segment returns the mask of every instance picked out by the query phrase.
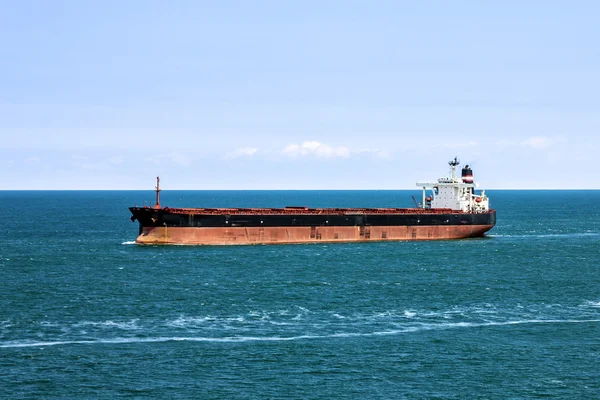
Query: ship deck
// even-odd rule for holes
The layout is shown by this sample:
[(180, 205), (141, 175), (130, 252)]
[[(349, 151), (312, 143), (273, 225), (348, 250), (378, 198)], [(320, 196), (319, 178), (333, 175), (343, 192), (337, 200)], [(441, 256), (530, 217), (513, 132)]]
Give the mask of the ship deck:
[(172, 208), (168, 207), (156, 208), (146, 206), (142, 207), (132, 207), (132, 210), (150, 210), (166, 212), (171, 214), (202, 215), (380, 215), (384, 214), (389, 215), (439, 214), (470, 214), (472, 213), (446, 208), (442, 209), (404, 208), (319, 208), (297, 207), (273, 208)]

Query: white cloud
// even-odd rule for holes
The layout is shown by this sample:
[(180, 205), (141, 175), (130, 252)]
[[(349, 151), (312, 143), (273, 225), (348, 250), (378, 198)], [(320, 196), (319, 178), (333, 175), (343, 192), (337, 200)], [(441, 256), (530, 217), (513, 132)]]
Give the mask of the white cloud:
[(310, 156), (326, 158), (346, 158), (357, 155), (369, 155), (376, 158), (388, 160), (392, 158), (392, 151), (388, 150), (383, 150), (375, 148), (364, 148), (352, 149), (346, 146), (332, 146), (316, 141), (306, 141), (299, 144), (293, 143), (286, 146), (280, 153), (287, 156), (295, 158), (298, 157), (306, 157)]
[(124, 157), (122, 156), (116, 156), (108, 159), (108, 162), (113, 165), (119, 165), (124, 163)]
[(520, 144), (534, 148), (543, 148), (559, 144), (568, 142), (564, 137), (545, 137), (538, 136), (534, 137), (531, 137)]
[(367, 148), (361, 148), (363, 149), (356, 150), (352, 150), (351, 153), (354, 154), (369, 154), (373, 155), (378, 158), (383, 159), (391, 159), (391, 155), (392, 155), (391, 151)]
[(24, 160), (27, 163), (40, 163), (41, 161), (41, 159), (40, 158), (36, 156), (31, 156), (33, 157), (29, 157)]
[(158, 165), (172, 164), (180, 166), (190, 166), (191, 162), (190, 158), (180, 153), (176, 152), (169, 152), (171, 153), (156, 155), (148, 158), (145, 160)]
[(499, 146), (505, 147), (514, 146), (520, 146), (529, 147), (535, 149), (541, 149), (550, 147), (557, 144), (566, 143), (567, 141), (564, 137), (556, 136), (552, 137), (538, 136), (534, 136), (522, 141), (518, 141), (502, 140), (495, 142)]
[(444, 144), (440, 147), (447, 149), (457, 149), (471, 147), (476, 146), (479, 144), (475, 141), (467, 141), (469, 142), (459, 143), (450, 143)]
[(102, 171), (106, 171), (109, 167), (108, 163), (106, 162), (74, 162), (73, 164), (74, 166), (85, 170)]
[(349, 157), (351, 153), (350, 149), (344, 146), (334, 147), (315, 141), (306, 141), (301, 144), (289, 144), (280, 152), (283, 154), (291, 157), (308, 156), (313, 156), (329, 158), (336, 157)]
[(375, 153), (378, 158), (385, 159), (391, 159), (392, 157), (392, 153), (384, 150), (385, 151), (378, 151)]
[(259, 149), (251, 147), (243, 147), (241, 148), (235, 149), (235, 150), (231, 152), (226, 154), (225, 157), (227, 159), (237, 158), (244, 157), (250, 157), (257, 153)]
[(550, 143), (549, 139), (546, 137), (532, 137), (520, 143), (523, 145), (528, 146), (535, 148), (540, 148), (547, 147)]
[(100, 171), (106, 171), (116, 166), (123, 164), (125, 160), (123, 156), (115, 156), (107, 159), (97, 160), (91, 160), (87, 157), (83, 156), (73, 155), (71, 164), (75, 167), (87, 170)]

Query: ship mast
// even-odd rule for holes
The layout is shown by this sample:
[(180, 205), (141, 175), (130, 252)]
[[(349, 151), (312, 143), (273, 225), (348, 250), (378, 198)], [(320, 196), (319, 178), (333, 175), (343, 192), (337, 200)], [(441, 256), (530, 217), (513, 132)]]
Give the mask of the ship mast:
[(460, 162), (456, 156), (454, 159), (454, 160), (449, 161), (448, 164), (450, 165), (451, 169), (451, 178), (453, 182), (456, 182), (457, 181), (456, 172), (456, 168), (460, 163)]
[(156, 179), (156, 185), (155, 189), (156, 193), (156, 203), (154, 207), (154, 208), (159, 209), (161, 208), (160, 201), (160, 190), (161, 192), (160, 185), (160, 179), (158, 176)]

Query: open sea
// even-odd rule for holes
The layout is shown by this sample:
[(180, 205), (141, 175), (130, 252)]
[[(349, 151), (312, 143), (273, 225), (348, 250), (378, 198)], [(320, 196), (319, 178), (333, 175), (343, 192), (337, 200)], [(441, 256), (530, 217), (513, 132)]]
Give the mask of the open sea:
[[(133, 244), (139, 228), (129, 220), (129, 206), (153, 203), (152, 191), (0, 191), (0, 397), (8, 399), (140, 398), (197, 399), (508, 399), (539, 398), (600, 399), (600, 191), (487, 191), (499, 221), (486, 238), (450, 241), (329, 244), (226, 246), (140, 246)], [(316, 207), (411, 207), (414, 191), (163, 191), (161, 201), (166, 206), (247, 207), (301, 205)]]

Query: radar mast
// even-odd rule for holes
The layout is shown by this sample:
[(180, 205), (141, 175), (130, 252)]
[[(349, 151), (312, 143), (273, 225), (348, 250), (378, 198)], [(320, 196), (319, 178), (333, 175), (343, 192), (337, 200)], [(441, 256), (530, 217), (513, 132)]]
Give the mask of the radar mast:
[(454, 159), (448, 162), (451, 168), (451, 178), (454, 182), (457, 178), (456, 177), (456, 168), (460, 163), (460, 162), (456, 156)]

